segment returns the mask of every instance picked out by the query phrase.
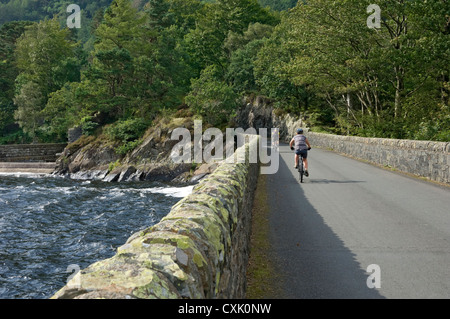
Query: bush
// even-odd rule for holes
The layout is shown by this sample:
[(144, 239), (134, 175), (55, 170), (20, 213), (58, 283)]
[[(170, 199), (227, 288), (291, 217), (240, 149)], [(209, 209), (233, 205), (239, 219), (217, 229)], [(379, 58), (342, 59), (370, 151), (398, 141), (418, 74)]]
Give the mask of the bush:
[(117, 154), (124, 155), (133, 150), (142, 143), (142, 140), (140, 139), (132, 141), (130, 141), (125, 143), (125, 144), (118, 146), (115, 150)]
[(31, 138), (21, 130), (18, 130), (18, 131), (11, 133), (3, 135), (0, 138), (0, 145), (12, 144), (16, 144), (31, 143)]
[(148, 126), (148, 124), (145, 120), (141, 119), (129, 119), (123, 120), (117, 122), (110, 126), (105, 129), (105, 132), (109, 139), (114, 141), (129, 142), (137, 139), (141, 137), (144, 133)]
[(80, 125), (81, 125), (83, 135), (89, 136), (93, 135), (96, 129), (98, 128), (99, 124), (93, 121), (92, 122), (92, 117), (88, 116), (81, 119), (81, 121)]
[(120, 166), (120, 161), (118, 160), (114, 161), (116, 162), (111, 162), (108, 167), (108, 171), (110, 172), (114, 170), (116, 167)]
[(120, 142), (120, 145), (116, 148), (116, 152), (121, 155), (124, 155), (131, 151), (135, 148), (142, 142), (141, 137), (145, 132), (148, 126), (148, 124), (145, 120), (141, 119), (128, 119), (126, 120), (121, 120), (106, 128), (105, 129), (105, 133), (107, 137), (111, 140), (116, 142)]

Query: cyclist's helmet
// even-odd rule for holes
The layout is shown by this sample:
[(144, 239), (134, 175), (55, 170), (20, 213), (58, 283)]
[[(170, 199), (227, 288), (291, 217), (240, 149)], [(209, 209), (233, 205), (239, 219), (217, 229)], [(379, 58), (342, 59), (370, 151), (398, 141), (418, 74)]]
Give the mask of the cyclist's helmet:
[(303, 129), (299, 128), (298, 130), (297, 128), (297, 134), (302, 134), (303, 133)]

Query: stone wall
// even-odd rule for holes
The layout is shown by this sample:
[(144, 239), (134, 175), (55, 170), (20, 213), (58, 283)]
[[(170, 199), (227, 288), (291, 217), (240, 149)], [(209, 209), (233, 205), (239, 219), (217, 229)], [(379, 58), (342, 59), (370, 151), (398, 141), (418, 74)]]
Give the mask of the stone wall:
[(445, 183), (450, 183), (450, 143), (445, 142), (422, 141), (389, 139), (379, 138), (370, 138), (343, 136), (308, 132), (306, 135), (313, 146), (326, 148), (380, 165), (385, 166), (407, 173), (427, 178), (434, 181)]
[[(215, 171), (196, 186), (191, 194), (173, 206), (169, 214), (156, 225), (132, 235), (125, 244), (118, 249), (116, 255), (111, 258), (94, 263), (74, 276), (69, 283), (53, 296), (52, 299), (69, 298), (89, 299), (94, 298), (188, 298), (192, 299), (235, 298), (245, 298), (246, 280), (246, 268), (248, 263), (251, 222), (251, 209), (259, 171), (259, 165), (247, 163), (235, 164), (221, 163)], [(243, 156), (245, 151), (243, 146), (236, 152), (238, 156)]]
[(44, 174), (50, 174), (54, 171), (55, 167), (55, 163), (47, 162), (0, 162), (0, 173), (21, 173)]
[(62, 152), (67, 144), (16, 144), (14, 145), (0, 145), (0, 162), (34, 162), (38, 161), (45, 162), (55, 162), (57, 158), (57, 154)]

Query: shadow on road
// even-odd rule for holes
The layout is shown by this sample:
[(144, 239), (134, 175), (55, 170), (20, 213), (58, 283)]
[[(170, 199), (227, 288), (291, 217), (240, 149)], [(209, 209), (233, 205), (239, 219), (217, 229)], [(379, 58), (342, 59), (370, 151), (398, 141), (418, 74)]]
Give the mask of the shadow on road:
[(337, 180), (319, 179), (311, 179), (310, 178), (309, 183), (316, 184), (331, 184), (340, 183), (344, 184), (351, 183), (365, 183), (365, 181), (361, 181), (345, 180)]
[[(280, 167), (277, 174), (267, 176), (267, 184), (268, 200), (271, 210), (269, 218), (270, 228), (269, 234), (272, 245), (274, 260), (277, 270), (283, 278), (282, 284), (286, 295), (277, 298), (328, 299), (340, 299), (351, 298), (376, 299), (383, 298), (376, 289), (370, 289), (367, 285), (367, 280), (370, 274), (365, 272), (368, 265), (361, 265), (356, 261), (354, 253), (346, 247), (337, 234), (330, 228), (322, 217), (308, 201), (304, 194), (303, 187), (308, 187), (308, 183), (299, 184), (297, 174), (287, 166), (284, 160), (280, 156)], [(309, 180), (309, 183), (359, 183), (363, 181), (340, 181), (321, 179), (317, 180)]]

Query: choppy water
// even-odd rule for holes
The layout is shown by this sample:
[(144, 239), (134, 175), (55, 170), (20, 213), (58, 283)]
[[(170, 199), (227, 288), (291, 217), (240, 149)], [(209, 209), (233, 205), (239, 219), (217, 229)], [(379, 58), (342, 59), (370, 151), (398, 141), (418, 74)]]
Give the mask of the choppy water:
[(82, 269), (99, 260), (111, 257), (115, 254), (118, 247), (124, 244), (131, 234), (159, 222), (170, 210), (173, 205), (192, 191), (192, 186), (176, 187), (161, 183), (140, 182), (136, 183), (108, 183), (91, 181), (79, 181), (53, 177), (11, 176), (0, 175), (0, 299), (20, 298), (33, 299), (48, 298), (65, 285), (73, 270), (67, 268), (71, 265), (77, 265)]

